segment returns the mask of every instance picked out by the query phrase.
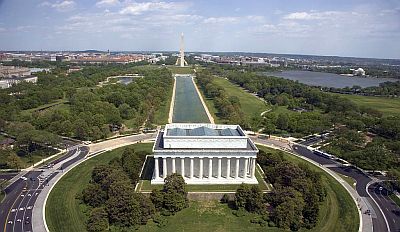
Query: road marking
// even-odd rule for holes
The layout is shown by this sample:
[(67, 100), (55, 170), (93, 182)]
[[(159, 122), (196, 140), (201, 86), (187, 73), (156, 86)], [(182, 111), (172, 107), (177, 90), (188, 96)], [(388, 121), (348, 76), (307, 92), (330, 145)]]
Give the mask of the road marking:
[[(31, 201), (35, 194), (32, 194), (28, 200), (27, 205), (28, 207), (30, 203), (30, 201)], [(23, 214), (23, 219), (25, 219), (25, 215), (27, 210), (27, 208), (26, 206)], [(40, 184), (38, 184), (37, 188), (33, 191), (36, 191), (33, 193), (36, 193), (40, 187)], [(24, 228), (25, 223), (22, 223), (22, 231), (25, 231)], [(32, 222), (32, 218), (30, 219), (31, 221)], [(33, 224), (31, 223), (30, 223), (31, 226)], [(39, 180), (38, 176), (37, 179)], [(32, 214), (33, 216), (33, 211)]]
[[(12, 205), (7, 214), (6, 221), (5, 219), (4, 230), (2, 231), (6, 232), (6, 228), (8, 224), (8, 220), (12, 207), (13, 209), (16, 202), (19, 198), (19, 196), (22, 191), (19, 193), (18, 192), (18, 197), (16, 197)], [(27, 182), (25, 182), (25, 187), (27, 186)]]

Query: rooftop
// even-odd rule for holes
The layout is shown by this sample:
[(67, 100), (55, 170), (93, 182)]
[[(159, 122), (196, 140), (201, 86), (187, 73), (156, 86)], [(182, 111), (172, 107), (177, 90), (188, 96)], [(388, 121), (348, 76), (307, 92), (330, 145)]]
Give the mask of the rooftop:
[(184, 129), (176, 127), (174, 128), (167, 129), (166, 135), (169, 136), (245, 136), (237, 129), (228, 128), (222, 129), (213, 129), (205, 126), (201, 126), (196, 128), (190, 129)]

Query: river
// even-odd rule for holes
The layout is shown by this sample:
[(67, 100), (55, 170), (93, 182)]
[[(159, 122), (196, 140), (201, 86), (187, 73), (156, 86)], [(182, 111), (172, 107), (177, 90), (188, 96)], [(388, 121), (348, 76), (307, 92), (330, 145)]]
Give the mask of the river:
[(176, 86), (174, 104), (173, 114), (172, 121), (175, 123), (210, 123), (209, 118), (208, 120), (207, 114), (202, 104), (199, 96), (195, 88), (194, 84), (190, 75), (185, 76), (176, 76)]
[(351, 87), (355, 85), (360, 86), (364, 88), (366, 87), (377, 86), (381, 83), (390, 81), (391, 82), (400, 81), (400, 80), (387, 78), (358, 77), (351, 77), (330, 73), (318, 72), (306, 71), (292, 70), (294, 71), (270, 72), (263, 72), (264, 75), (281, 77), (287, 79), (295, 81), (299, 81), (301, 83), (313, 86), (332, 87), (338, 88)]

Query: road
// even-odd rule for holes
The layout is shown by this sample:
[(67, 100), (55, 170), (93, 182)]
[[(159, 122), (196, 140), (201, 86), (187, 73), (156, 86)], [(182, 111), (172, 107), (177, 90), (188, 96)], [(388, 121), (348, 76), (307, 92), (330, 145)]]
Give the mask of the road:
[(368, 188), (369, 193), (370, 193), (380, 206), (384, 213), (385, 213), (391, 232), (400, 232), (400, 207), (393, 202), (388, 196), (388, 192), (384, 187), (379, 184), (381, 183), (372, 183)]
[[(373, 180), (359, 170), (353, 167), (349, 167), (343, 166), (341, 164), (329, 159), (316, 155), (311, 151), (303, 146), (293, 145), (295, 152), (300, 155), (308, 158), (317, 162), (338, 173), (351, 177), (356, 180), (357, 184), (356, 185), (356, 190), (358, 194), (366, 200), (367, 200), (370, 206), (371, 214), (374, 230), (378, 232), (384, 231), (388, 231), (384, 218), (384, 217), (378, 207), (368, 194), (366, 188), (367, 184)], [(362, 211), (364, 214), (367, 209), (362, 209)]]
[(0, 205), (0, 220), (2, 231), (6, 232), (17, 231), (32, 231), (31, 218), (32, 220), (32, 210), (35, 204), (35, 202), (38, 196), (49, 181), (62, 171), (62, 169), (70, 165), (83, 158), (90, 150), (86, 147), (75, 146), (70, 148), (66, 155), (58, 159), (53, 162), (54, 166), (53, 168), (46, 168), (42, 167), (29, 172), (23, 176), (28, 179), (24, 180), (21, 178), (16, 181), (5, 189), (6, 197)]

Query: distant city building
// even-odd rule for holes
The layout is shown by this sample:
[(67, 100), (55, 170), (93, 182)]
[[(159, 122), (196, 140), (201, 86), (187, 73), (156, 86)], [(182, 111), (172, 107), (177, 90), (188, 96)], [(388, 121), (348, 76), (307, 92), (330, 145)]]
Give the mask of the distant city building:
[(250, 139), (245, 134), (239, 125), (194, 124), (186, 123), (175, 123), (166, 125), (164, 130), (160, 130), (153, 148), (155, 165), (151, 184), (163, 184), (166, 177), (173, 173), (178, 173), (183, 176), (186, 183), (191, 184), (238, 184), (243, 183), (254, 184), (258, 183), (255, 176), (256, 160), (258, 149)]
[(7, 66), (1, 66), (0, 64), (0, 78), (11, 78), (16, 76), (17, 77), (22, 77), (31, 75), (31, 70), (28, 68), (23, 67)]
[(0, 87), (1, 89), (10, 88), (12, 85), (17, 84), (24, 81), (25, 82), (33, 83), (37, 83), (37, 77), (35, 76), (25, 76), (23, 77), (18, 77), (6, 78), (0, 79)]

